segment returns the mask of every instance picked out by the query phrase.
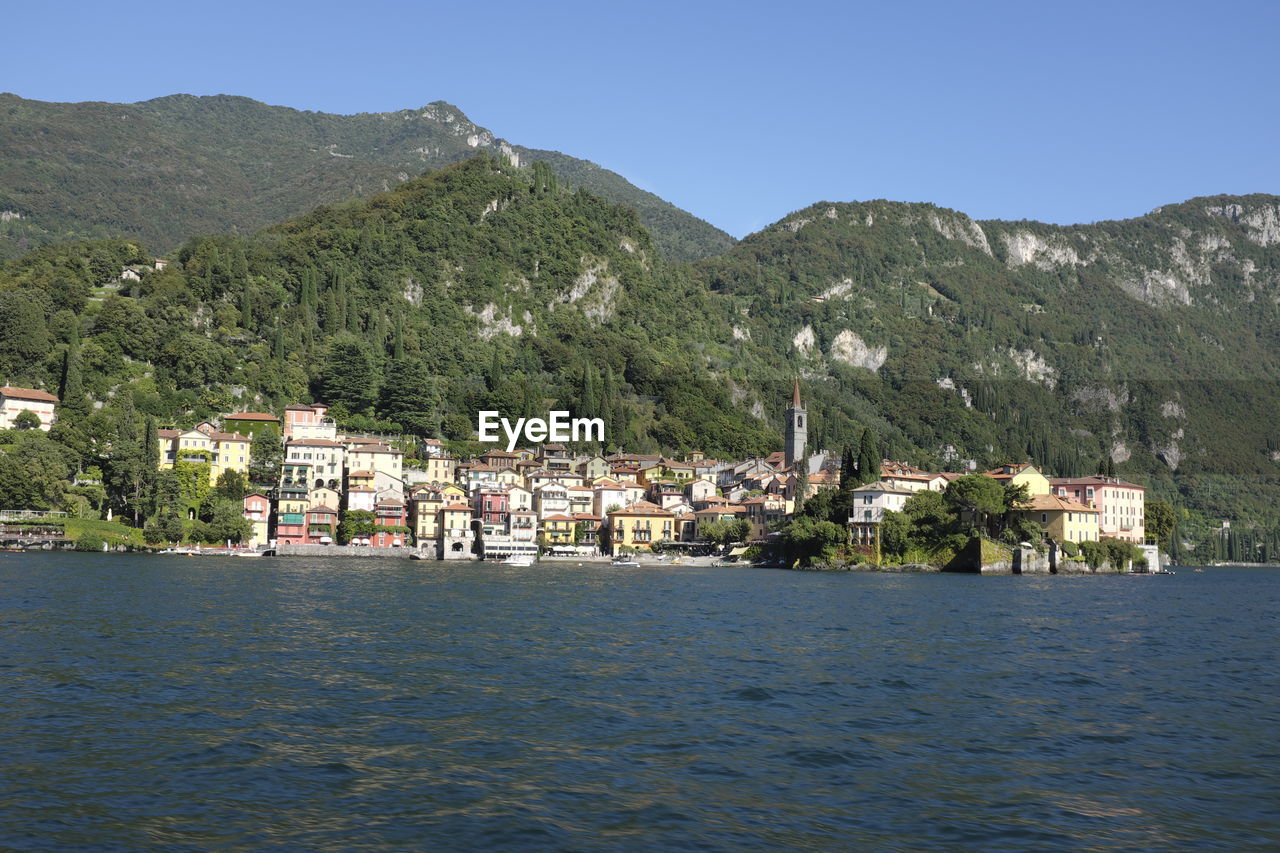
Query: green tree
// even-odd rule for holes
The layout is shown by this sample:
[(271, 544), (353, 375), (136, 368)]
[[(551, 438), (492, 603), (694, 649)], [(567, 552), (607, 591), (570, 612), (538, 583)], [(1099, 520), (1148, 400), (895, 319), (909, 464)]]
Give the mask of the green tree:
[(399, 423), (408, 432), (423, 437), (432, 437), (438, 432), (440, 421), (440, 400), (437, 382), (420, 359), (399, 359), (391, 362), (387, 369), (385, 378), (378, 395), (377, 411), (380, 417)]
[(232, 502), (243, 508), (243, 499), (248, 492), (248, 485), (245, 475), (232, 469), (226, 469), (220, 473), (214, 486), (211, 496), (213, 500), (218, 501)]
[(250, 465), (249, 478), (251, 483), (258, 488), (267, 489), (271, 488), (278, 482), (284, 457), (284, 452), (279, 433), (274, 424), (269, 424), (255, 432), (250, 444)]
[(880, 546), (882, 557), (886, 557), (896, 560), (902, 559), (907, 553), (912, 543), (911, 534), (911, 521), (904, 513), (892, 511), (886, 511), (879, 527)]
[(235, 545), (252, 536), (252, 524), (243, 514), (243, 505), (238, 501), (218, 499), (214, 501), (210, 520), (204, 528), (204, 541), (216, 543), (230, 542)]
[(318, 398), (332, 405), (342, 403), (353, 412), (362, 412), (369, 408), (377, 397), (377, 379), (371, 354), (366, 343), (352, 334), (338, 336), (332, 339), (327, 349), (315, 388)]
[(47, 302), (44, 294), (27, 290), (0, 291), (0, 376), (35, 378), (35, 369), (46, 354), (49, 342), (46, 320)]
[(829, 561), (836, 558), (839, 547), (847, 541), (844, 529), (830, 521), (820, 520), (807, 516), (799, 516), (794, 518), (781, 529), (781, 541), (785, 557), (789, 565), (801, 564), (806, 565), (816, 561)]
[(64, 355), (63, 367), (59, 391), (58, 419), (69, 424), (75, 424), (89, 414), (90, 408), (86, 398), (83, 384), (79, 337), (77, 333), (70, 342)]
[(374, 513), (366, 510), (349, 510), (344, 513), (338, 530), (339, 540), (343, 545), (358, 537), (366, 537), (375, 533), (377, 529)]
[(871, 483), (879, 480), (881, 475), (881, 458), (876, 440), (869, 428), (864, 428), (860, 439), (857, 464), (858, 478), (861, 484)]
[(14, 418), (13, 425), (15, 429), (22, 430), (36, 430), (40, 428), (41, 422), (38, 416), (29, 410), (23, 410)]
[(1146, 537), (1156, 542), (1166, 542), (1173, 532), (1176, 524), (1176, 514), (1174, 508), (1168, 502), (1156, 500), (1146, 502), (1144, 512), (1144, 529)]
[(968, 517), (972, 529), (986, 529), (986, 523), (989, 516), (1003, 514), (1005, 507), (1005, 491), (996, 480), (981, 474), (970, 474), (951, 481), (944, 494), (949, 504), (959, 512)]

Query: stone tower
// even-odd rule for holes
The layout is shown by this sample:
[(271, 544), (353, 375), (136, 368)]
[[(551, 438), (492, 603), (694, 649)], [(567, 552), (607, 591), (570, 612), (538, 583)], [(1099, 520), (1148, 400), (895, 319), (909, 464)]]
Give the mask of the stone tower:
[(792, 405), (786, 410), (785, 445), (784, 449), (785, 459), (785, 464), (789, 467), (806, 459), (807, 429), (807, 409), (801, 404), (799, 384), (797, 379), (794, 384)]

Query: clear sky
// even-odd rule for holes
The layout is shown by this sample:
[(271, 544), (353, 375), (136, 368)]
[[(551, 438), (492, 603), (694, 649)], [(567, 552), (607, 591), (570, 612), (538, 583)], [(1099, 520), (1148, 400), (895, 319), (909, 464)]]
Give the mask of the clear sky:
[(1128, 217), (1197, 195), (1280, 191), (1280, 2), (817, 2), (484, 2), (329, 2), (11, 3), (5, 11), (0, 89), (33, 99), (135, 101), (175, 93), (243, 95), (274, 104), (339, 113), (391, 111), (447, 100), (502, 138), (593, 160), (739, 237), (814, 202), (880, 198), (932, 202), (982, 217), (1071, 223)]

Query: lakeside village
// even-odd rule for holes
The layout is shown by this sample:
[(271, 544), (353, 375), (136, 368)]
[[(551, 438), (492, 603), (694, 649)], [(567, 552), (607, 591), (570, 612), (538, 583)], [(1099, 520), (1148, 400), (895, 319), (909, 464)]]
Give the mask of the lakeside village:
[[(876, 565), (912, 562), (955, 570), (1038, 571), (1159, 568), (1156, 547), (1145, 544), (1145, 488), (1112, 476), (1048, 479), (1033, 463), (1008, 464), (983, 473), (930, 472), (868, 454), (866, 435), (859, 453), (807, 452), (808, 417), (797, 381), (786, 417), (784, 449), (761, 459), (715, 460), (694, 451), (681, 460), (650, 454), (580, 454), (559, 443), (493, 449), (469, 459), (454, 458), (439, 439), (419, 440), (407, 459), (403, 442), (341, 432), (324, 404), (286, 406), (281, 417), (265, 412), (234, 412), (190, 429), (155, 429), (156, 471), (172, 470), (198, 493), (216, 489), (243, 494), (230, 545), (251, 554), (310, 555), (394, 552), (424, 559), (529, 562), (541, 556), (577, 558), (707, 556), (797, 566), (842, 561)], [(39, 389), (0, 387), (0, 429), (51, 429), (58, 397)], [(8, 544), (34, 545), (41, 521), (53, 527), (59, 514), (1, 507), (0, 524)], [(279, 474), (271, 488), (249, 489), (250, 456), (264, 440), (274, 448)], [(161, 548), (185, 539), (182, 518), (147, 526), (145, 542)], [(920, 549), (921, 533), (933, 529), (928, 554)], [(15, 530), (29, 532), (23, 543), (13, 542)]]

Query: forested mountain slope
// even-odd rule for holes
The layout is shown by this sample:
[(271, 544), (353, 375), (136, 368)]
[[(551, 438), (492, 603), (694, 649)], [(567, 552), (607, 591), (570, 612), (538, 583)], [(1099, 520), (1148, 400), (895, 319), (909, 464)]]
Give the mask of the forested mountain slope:
[(1030, 223), (980, 222), (938, 207), (880, 202), (815, 205), (747, 238), (729, 252), (691, 264), (668, 264), (633, 210), (559, 184), (546, 164), (524, 169), (484, 155), (426, 175), (363, 201), (322, 208), (252, 235), (196, 237), (174, 254), (174, 264), (135, 283), (107, 284), (124, 265), (148, 260), (138, 245), (114, 240), (44, 247), (0, 268), (0, 369), (8, 381), (59, 390), (66, 399), (61, 438), (83, 464), (110, 446), (121, 407), (173, 424), (193, 424), (227, 410), (276, 408), (298, 400), (325, 399), (347, 423), (466, 440), (481, 408), (529, 416), (560, 407), (606, 419), (608, 446), (738, 457), (780, 448), (782, 413), (797, 375), (811, 412), (810, 446), (839, 449), (871, 427), (885, 455), (940, 469), (1031, 458), (1058, 475), (1092, 474), (1107, 456), (1121, 473), (1191, 511), (1189, 534), (1225, 516), (1272, 526), (1280, 503), (1280, 355), (1280, 243), (1275, 226), (1280, 199), (1266, 196), (1196, 199), (1135, 220), (1065, 228)]
[(325, 204), (339, 202), (383, 191), (425, 172), (487, 151), (528, 163), (536, 159), (548, 162), (564, 182), (636, 209), (668, 260), (689, 260), (722, 251), (734, 243), (732, 237), (587, 160), (516, 146), (475, 125), (457, 108), (439, 101), (417, 110), (344, 116), (270, 106), (242, 97), (173, 95), (135, 104), (40, 102), (0, 93), (0, 258), (11, 257), (40, 244), (74, 238), (126, 238), (141, 242), (150, 252), (167, 253), (196, 234), (250, 232)]
[(795, 371), (809, 378), (816, 400), (815, 426), (828, 445), (846, 440), (854, 423), (875, 422), (901, 453), (915, 452), (929, 465), (1027, 455), (1064, 474), (1093, 473), (1098, 459), (1109, 455), (1124, 474), (1215, 516), (1275, 517), (1280, 485), (1280, 197), (1258, 196), (1199, 198), (1131, 220), (1062, 228), (1029, 222), (975, 222), (960, 213), (927, 205), (880, 202), (813, 205), (746, 239), (725, 255), (695, 263), (696, 277), (728, 303), (734, 326), (718, 343), (720, 360), (742, 379)]

